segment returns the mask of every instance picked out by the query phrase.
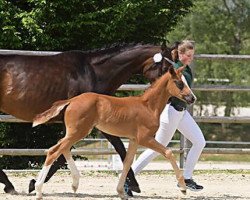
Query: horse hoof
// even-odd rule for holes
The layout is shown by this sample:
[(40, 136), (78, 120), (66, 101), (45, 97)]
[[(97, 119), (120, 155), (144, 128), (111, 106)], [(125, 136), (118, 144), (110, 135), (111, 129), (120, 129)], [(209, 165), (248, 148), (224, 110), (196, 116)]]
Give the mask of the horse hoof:
[(133, 191), (137, 193), (141, 193), (140, 187), (138, 186), (129, 186), (129, 188), (132, 192)]
[(17, 195), (18, 193), (14, 188), (13, 186), (9, 187), (6, 186), (4, 189), (5, 193), (7, 193), (13, 195)]
[(36, 182), (34, 179), (30, 180), (28, 193), (29, 192), (30, 193), (35, 190), (35, 184)]
[(131, 190), (129, 189), (124, 192), (126, 193), (128, 197), (133, 197), (134, 196)]

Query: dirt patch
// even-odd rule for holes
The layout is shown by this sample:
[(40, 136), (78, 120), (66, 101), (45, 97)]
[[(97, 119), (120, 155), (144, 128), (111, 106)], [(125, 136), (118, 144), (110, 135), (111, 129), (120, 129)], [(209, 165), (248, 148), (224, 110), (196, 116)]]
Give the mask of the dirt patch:
[[(145, 200), (192, 200), (250, 200), (250, 171), (225, 172), (217, 172), (211, 171), (210, 173), (206, 172), (198, 173), (195, 176), (195, 180), (204, 186), (204, 190), (197, 192), (188, 191), (187, 195), (183, 195), (176, 186), (176, 181), (173, 173), (168, 173), (164, 172), (158, 173), (143, 173), (137, 177), (141, 187), (142, 193), (138, 194), (134, 193), (135, 197), (130, 199)], [(71, 189), (71, 175), (67, 172), (61, 172), (56, 174), (43, 188), (44, 200), (117, 200), (119, 199), (116, 193), (116, 186), (118, 182), (117, 176), (113, 173), (108, 173), (92, 171), (82, 172), (81, 173), (80, 183), (78, 191), (74, 194)], [(7, 173), (10, 179), (19, 193), (19, 195), (11, 195), (3, 193), (3, 184), (0, 185), (0, 199), (9, 200), (35, 200), (35, 193), (27, 194), (28, 188), (29, 180), (35, 177), (36, 173)]]

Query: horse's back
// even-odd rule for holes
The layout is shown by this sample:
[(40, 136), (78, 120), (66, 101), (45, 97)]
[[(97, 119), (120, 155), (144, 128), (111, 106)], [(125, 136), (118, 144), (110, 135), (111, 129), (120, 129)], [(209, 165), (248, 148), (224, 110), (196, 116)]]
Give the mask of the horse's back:
[(45, 56), (8, 55), (0, 55), (0, 109), (4, 112), (8, 113), (25, 120), (30, 120), (37, 114), (47, 109), (56, 101), (62, 99), (67, 99), (86, 91), (91, 91), (93, 86), (91, 84), (94, 78), (91, 75), (91, 71), (90, 67), (86, 62), (84, 54), (80, 52), (66, 52), (60, 54)]

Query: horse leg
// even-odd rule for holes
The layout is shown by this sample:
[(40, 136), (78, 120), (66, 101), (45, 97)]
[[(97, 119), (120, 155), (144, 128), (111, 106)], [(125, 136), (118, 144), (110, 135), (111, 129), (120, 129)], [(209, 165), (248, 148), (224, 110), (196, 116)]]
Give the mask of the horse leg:
[(17, 193), (14, 187), (10, 181), (5, 173), (0, 169), (0, 182), (4, 184), (5, 185), (4, 190), (6, 193), (14, 194), (18, 194)]
[(129, 144), (126, 156), (123, 162), (123, 169), (118, 183), (117, 190), (119, 196), (122, 200), (126, 200), (127, 199), (124, 192), (124, 184), (126, 180), (127, 174), (131, 166), (135, 155), (137, 150), (137, 146), (138, 146), (135, 140), (136, 139), (130, 139), (129, 142)]
[(139, 142), (139, 144), (151, 149), (162, 154), (165, 158), (169, 160), (174, 170), (179, 187), (180, 185), (180, 189), (184, 194), (186, 191), (186, 184), (185, 184), (183, 175), (177, 164), (173, 154), (171, 150), (168, 148), (167, 148), (155, 140), (155, 138), (150, 136), (151, 137), (148, 136), (144, 137), (142, 141)]
[[(103, 132), (102, 133), (106, 138), (112, 144), (116, 151), (119, 155), (123, 162), (126, 156), (126, 150), (124, 146), (124, 145), (119, 137), (114, 136), (107, 134)], [(139, 187), (139, 185), (136, 179), (133, 171), (131, 167), (128, 172), (127, 178), (128, 180), (129, 189), (138, 193), (142, 192), (141, 191)]]
[(80, 173), (79, 172), (72, 157), (70, 150), (69, 152), (66, 152), (63, 154), (66, 159), (66, 160), (68, 164), (68, 168), (70, 169), (72, 178), (73, 179), (72, 188), (74, 192), (76, 192), (79, 186)]

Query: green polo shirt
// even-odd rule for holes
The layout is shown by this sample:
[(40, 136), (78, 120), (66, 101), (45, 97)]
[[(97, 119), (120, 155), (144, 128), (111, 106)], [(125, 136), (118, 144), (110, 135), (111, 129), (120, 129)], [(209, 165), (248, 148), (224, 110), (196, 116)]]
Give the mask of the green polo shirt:
[[(189, 66), (186, 66), (186, 67), (183, 72), (182, 72), (186, 80), (189, 87), (191, 88), (192, 83), (193, 81), (193, 77), (191, 69)], [(187, 107), (187, 103), (175, 97), (171, 97), (170, 102), (171, 100), (171, 105), (177, 105), (185, 108)], [(177, 61), (174, 66), (175, 69), (177, 69), (183, 66), (183, 64), (179, 61)]]
[[(191, 69), (189, 66), (186, 66), (186, 67), (183, 72), (182, 72), (187, 82), (189, 87), (191, 88), (192, 83), (193, 81), (193, 77)], [(179, 61), (178, 60), (176, 64), (175, 62), (174, 68), (177, 69), (183, 66), (183, 64)]]

